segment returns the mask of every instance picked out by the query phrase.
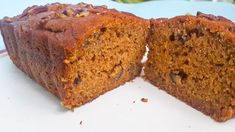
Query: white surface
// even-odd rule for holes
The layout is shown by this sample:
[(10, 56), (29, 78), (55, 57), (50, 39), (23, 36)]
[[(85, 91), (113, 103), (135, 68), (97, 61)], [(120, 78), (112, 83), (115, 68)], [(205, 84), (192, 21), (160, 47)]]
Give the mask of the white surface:
[[(219, 132), (223, 131), (228, 132), (235, 130), (235, 118), (225, 123), (216, 123), (213, 120), (178, 100), (139, 78), (120, 87), (102, 96), (90, 103), (78, 108), (73, 112), (67, 111), (60, 106), (59, 100), (29, 78), (15, 67), (11, 62), (8, 56), (0, 57), (0, 132), (34, 132), (53, 131), (60, 132), (64, 131), (69, 132), (78, 132), (82, 131), (87, 132), (97, 131), (108, 132), (115, 132), (128, 131), (139, 132), (144, 131), (148, 132), (177, 131), (190, 131), (194, 132), (203, 131), (207, 131)], [(129, 5), (124, 5), (102, 0), (96, 0), (95, 4), (106, 4), (111, 7), (115, 7), (121, 10), (129, 11), (146, 18), (155, 17), (168, 17), (185, 14), (186, 12), (190, 12), (194, 13), (198, 10), (209, 13), (225, 16), (235, 21), (235, 6), (222, 3), (218, 4), (212, 3), (210, 4), (206, 2), (202, 3), (175, 2), (171, 3), (163, 2), (148, 2), (143, 4)], [(24, 7), (37, 3), (48, 3), (44, 1), (21, 2), (19, 6), (15, 4), (18, 8), (11, 12), (6, 11), (12, 2), (16, 2), (16, 0), (2, 2), (6, 5), (0, 5), (0, 16), (7, 15), (13, 15), (18, 14)], [(142, 97), (150, 99), (148, 103), (144, 103), (140, 101)], [(0, 45), (4, 43), (0, 40)], [(82, 125), (79, 124), (82, 120)]]

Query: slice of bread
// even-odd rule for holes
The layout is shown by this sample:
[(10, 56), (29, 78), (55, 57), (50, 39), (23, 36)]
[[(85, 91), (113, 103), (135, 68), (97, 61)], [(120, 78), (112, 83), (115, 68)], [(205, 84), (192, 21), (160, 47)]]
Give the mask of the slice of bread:
[(224, 17), (209, 15), (198, 13), (198, 16), (180, 16), (169, 19), (161, 19), (151, 20), (151, 28), (148, 47), (149, 47), (148, 59), (144, 69), (146, 78), (153, 84), (157, 86), (161, 89), (201, 111), (205, 114), (210, 116), (217, 121), (225, 121), (231, 118), (235, 115), (235, 33), (234, 31), (235, 27), (234, 23)]

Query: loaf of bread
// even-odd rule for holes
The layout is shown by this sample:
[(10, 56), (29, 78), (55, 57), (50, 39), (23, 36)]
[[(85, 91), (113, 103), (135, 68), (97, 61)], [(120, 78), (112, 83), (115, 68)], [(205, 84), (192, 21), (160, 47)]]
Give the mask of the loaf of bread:
[(134, 78), (139, 75), (142, 67), (141, 60), (145, 52), (145, 48), (147, 41), (149, 50), (148, 59), (145, 65), (144, 70), (146, 79), (156, 86), (216, 120), (221, 122), (230, 119), (235, 116), (235, 24), (231, 21), (223, 17), (199, 13), (195, 16), (188, 15), (175, 17), (170, 19), (151, 19), (149, 28), (149, 21), (135, 16), (129, 13), (121, 12), (114, 9), (108, 9), (104, 6), (94, 6), (83, 3), (75, 5), (55, 3), (43, 6), (33, 6), (28, 8), (21, 14), (12, 18), (6, 17), (0, 21), (1, 32), (9, 55), (15, 65), (33, 79), (52, 93), (61, 99), (63, 106), (69, 109), (80, 106), (117, 87)]
[(144, 20), (129, 13), (121, 12), (114, 9), (108, 9), (104, 6), (93, 6), (88, 4), (82, 3), (75, 5), (55, 3), (42, 6), (33, 6), (26, 9), (22, 14), (12, 18), (5, 17), (0, 23), (2, 35), (9, 55), (14, 64), (21, 70), (49, 91), (59, 97), (66, 108), (71, 109), (91, 101), (104, 93), (117, 87), (134, 78), (140, 74), (141, 68), (141, 60), (145, 52), (146, 40), (148, 29), (148, 21)]
[(170, 94), (183, 101), (217, 121), (225, 121), (231, 118), (235, 115), (235, 24), (229, 20), (223, 17), (198, 13), (197, 16), (180, 16), (169, 19), (161, 19), (151, 20), (151, 29), (148, 44), (149, 49), (148, 58), (144, 71), (145, 71), (145, 77), (153, 84)]

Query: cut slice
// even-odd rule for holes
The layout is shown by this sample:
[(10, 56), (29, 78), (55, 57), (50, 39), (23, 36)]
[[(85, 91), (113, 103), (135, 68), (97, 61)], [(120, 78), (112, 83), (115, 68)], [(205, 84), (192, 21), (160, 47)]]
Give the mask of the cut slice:
[(198, 16), (180, 16), (170, 19), (163, 19), (151, 20), (151, 29), (149, 39), (149, 48), (148, 59), (144, 69), (146, 78), (153, 84), (157, 86), (161, 89), (201, 111), (205, 114), (210, 116), (217, 121), (225, 121), (233, 117), (235, 113), (235, 36), (235, 32), (234, 34), (235, 25), (227, 19), (219, 16), (220, 17), (198, 13)]

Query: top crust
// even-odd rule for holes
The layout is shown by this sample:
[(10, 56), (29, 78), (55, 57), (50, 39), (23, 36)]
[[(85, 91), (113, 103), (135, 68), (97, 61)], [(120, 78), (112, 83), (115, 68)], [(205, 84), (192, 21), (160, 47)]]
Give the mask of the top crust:
[(221, 16), (215, 16), (211, 14), (206, 14), (199, 12), (198, 11), (196, 16), (188, 15), (178, 16), (171, 18), (167, 18), (151, 19), (150, 21), (151, 25), (156, 25), (151, 27), (158, 27), (158, 26), (162, 27), (163, 25), (167, 26), (172, 24), (174, 23), (178, 24), (186, 22), (188, 23), (192, 23), (203, 26), (204, 28), (209, 29), (210, 29), (211, 32), (216, 32), (221, 34), (230, 40), (234, 42), (235, 40), (235, 24), (230, 20)]
[(198, 19), (199, 21), (201, 20), (207, 22), (211, 22), (212, 25), (216, 27), (219, 25), (221, 25), (218, 27), (223, 27), (225, 31), (226, 30), (229, 31), (233, 33), (235, 33), (235, 24), (230, 20), (222, 16), (217, 16), (210, 14), (206, 14), (198, 11), (196, 15), (197, 16), (188, 15), (178, 16), (168, 19), (169, 18), (165, 18), (151, 19), (151, 23), (156, 23), (154, 24), (160, 23), (169, 22), (169, 20), (173, 21), (177, 20), (178, 21), (183, 21), (187, 19), (189, 19), (193, 20)]
[[(12, 18), (6, 17), (0, 21), (0, 26), (1, 28), (10, 24), (12, 26), (16, 29), (22, 30), (33, 31), (40, 31), (51, 36), (52, 36), (59, 41), (55, 44), (69, 51), (74, 50), (81, 46), (84, 39), (93, 33), (100, 28), (111, 22), (113, 23), (117, 22), (130, 21), (134, 20), (134, 21), (142, 23), (146, 23), (146, 21), (141, 18), (137, 17), (132, 14), (118, 11), (114, 9), (109, 9), (105, 6), (94, 6), (90, 4), (81, 3), (74, 5), (68, 4), (52, 3), (54, 4), (49, 4), (42, 6), (33, 6), (28, 8), (23, 11), (23, 13), (19, 15)], [(65, 35), (67, 37), (61, 37)]]

